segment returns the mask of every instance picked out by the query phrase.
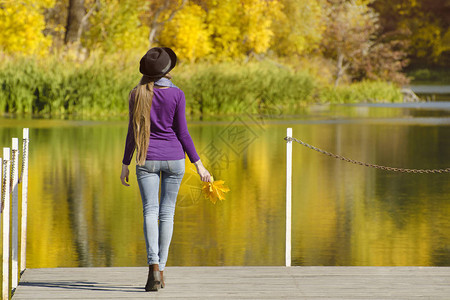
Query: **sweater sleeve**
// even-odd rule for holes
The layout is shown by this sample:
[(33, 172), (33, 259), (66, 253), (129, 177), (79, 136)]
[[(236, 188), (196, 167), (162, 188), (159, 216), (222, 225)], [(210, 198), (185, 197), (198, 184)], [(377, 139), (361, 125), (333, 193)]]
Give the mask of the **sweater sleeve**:
[(126, 165), (130, 165), (135, 149), (135, 144), (134, 133), (132, 123), (132, 119), (133, 115), (132, 115), (134, 103), (135, 92), (134, 90), (130, 93), (129, 102), (129, 119), (128, 130), (125, 145), (124, 155), (123, 158), (122, 163)]
[(180, 97), (174, 117), (173, 127), (178, 139), (181, 142), (183, 149), (187, 154), (191, 162), (194, 163), (200, 159), (199, 155), (197, 153), (192, 139), (190, 135), (187, 127), (187, 123), (185, 113), (185, 109), (186, 105), (184, 93), (181, 90)]

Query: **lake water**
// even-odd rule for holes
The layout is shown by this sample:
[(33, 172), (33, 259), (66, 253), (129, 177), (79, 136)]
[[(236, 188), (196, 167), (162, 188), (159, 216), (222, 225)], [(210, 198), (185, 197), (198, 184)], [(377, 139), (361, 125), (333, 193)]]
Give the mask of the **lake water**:
[[(231, 190), (224, 201), (214, 205), (201, 195), (201, 183), (188, 162), (177, 204), (173, 239), (168, 260), (168, 266), (284, 265), (285, 241), (285, 185), (286, 127), (292, 127), (294, 137), (321, 148), (354, 159), (387, 166), (430, 169), (450, 167), (450, 102), (397, 105), (358, 105), (310, 106), (303, 115), (283, 116), (275, 112), (261, 119), (253, 116), (240, 116), (218, 121), (190, 121), (189, 129), (200, 156), (215, 178), (224, 180)], [(142, 227), (142, 207), (133, 167), (130, 188), (122, 186), (119, 179), (127, 121), (82, 121), (4, 118), (0, 118), (0, 141), (2, 146), (9, 146), (11, 137), (20, 137), (23, 127), (30, 127), (29, 214), (27, 267), (128, 266), (144, 266), (146, 262), (145, 245)], [(292, 253), (293, 265), (404, 266), (450, 266), (450, 174), (404, 174), (372, 169), (332, 159), (294, 143), (293, 148), (293, 202)]]

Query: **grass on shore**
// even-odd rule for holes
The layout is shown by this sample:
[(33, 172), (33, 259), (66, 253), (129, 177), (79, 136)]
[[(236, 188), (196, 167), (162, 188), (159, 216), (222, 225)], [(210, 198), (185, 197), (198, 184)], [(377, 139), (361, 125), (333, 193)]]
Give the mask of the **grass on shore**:
[[(325, 85), (317, 78), (306, 72), (295, 72), (288, 67), (284, 67), (268, 62), (256, 62), (243, 65), (235, 63), (224, 63), (212, 65), (204, 64), (181, 64), (174, 69), (174, 83), (185, 92), (187, 103), (186, 111), (192, 115), (222, 115), (246, 113), (263, 114), (270, 110), (275, 109), (291, 113), (312, 103), (396, 102), (402, 100), (399, 89), (391, 84), (383, 82), (361, 82), (335, 88), (330, 85)], [(0, 113), (29, 114), (52, 116), (76, 115), (86, 117), (99, 117), (126, 116), (128, 108), (127, 98), (130, 90), (136, 85), (140, 78), (135, 64), (125, 63), (120, 64), (93, 60), (82, 64), (50, 58), (40, 61), (28, 58), (7, 61), (0, 66)]]
[(450, 69), (437, 69), (421, 68), (408, 71), (407, 74), (411, 79), (411, 84), (419, 84), (440, 85), (450, 85)]

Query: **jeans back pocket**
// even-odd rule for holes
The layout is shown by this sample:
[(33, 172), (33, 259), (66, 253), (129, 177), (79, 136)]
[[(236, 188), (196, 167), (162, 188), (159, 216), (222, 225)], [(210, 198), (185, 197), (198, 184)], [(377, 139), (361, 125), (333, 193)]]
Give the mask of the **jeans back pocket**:
[(185, 159), (182, 159), (178, 160), (169, 160), (168, 162), (168, 166), (169, 170), (171, 173), (179, 175), (184, 173), (185, 171)]

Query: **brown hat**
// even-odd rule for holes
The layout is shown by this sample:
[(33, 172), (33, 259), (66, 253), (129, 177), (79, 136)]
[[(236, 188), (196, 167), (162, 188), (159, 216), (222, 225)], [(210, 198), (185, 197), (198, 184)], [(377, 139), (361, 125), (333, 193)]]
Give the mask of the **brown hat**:
[(162, 77), (169, 72), (175, 67), (177, 61), (177, 57), (175, 53), (172, 49), (165, 47), (154, 47), (149, 50), (140, 60), (140, 73), (149, 77), (153, 79), (158, 79)]

